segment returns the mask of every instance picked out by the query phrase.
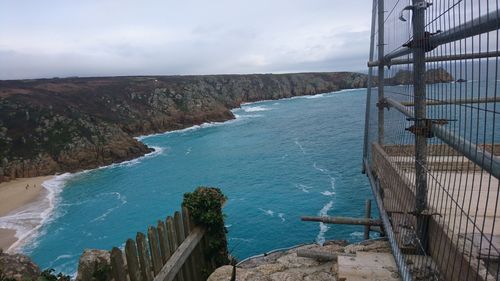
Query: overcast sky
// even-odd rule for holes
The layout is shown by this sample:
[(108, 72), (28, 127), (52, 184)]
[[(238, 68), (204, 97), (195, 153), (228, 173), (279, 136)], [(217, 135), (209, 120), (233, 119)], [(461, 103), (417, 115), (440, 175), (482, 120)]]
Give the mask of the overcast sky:
[(0, 79), (38, 78), (42, 77), (140, 75), (247, 73), (359, 70), (364, 70), (368, 54), (371, 5), (370, 0), (192, 0), (162, 1), (140, 0), (79, 0), (0, 0)]

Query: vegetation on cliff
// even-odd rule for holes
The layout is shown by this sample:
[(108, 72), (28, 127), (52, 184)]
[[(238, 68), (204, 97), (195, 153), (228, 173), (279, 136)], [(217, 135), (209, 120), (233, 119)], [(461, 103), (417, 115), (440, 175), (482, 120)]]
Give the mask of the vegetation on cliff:
[(133, 136), (176, 130), (205, 122), (224, 121), (234, 118), (230, 110), (243, 103), (266, 99), (277, 99), (295, 96), (317, 94), (349, 88), (366, 87), (366, 75), (355, 73), (342, 72), (338, 73), (319, 73), (240, 75), (174, 76), (79, 78), (0, 81), (0, 182), (19, 177), (28, 177), (93, 168), (138, 157), (152, 151)]

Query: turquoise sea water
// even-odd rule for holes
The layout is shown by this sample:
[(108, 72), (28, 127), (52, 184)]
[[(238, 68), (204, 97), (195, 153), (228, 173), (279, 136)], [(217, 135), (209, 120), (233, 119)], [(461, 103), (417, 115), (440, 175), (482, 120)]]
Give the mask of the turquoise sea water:
[(56, 206), (49, 219), (38, 231), (38, 235), (24, 246), (23, 250), (44, 268), (50, 267), (71, 274), (76, 271), (78, 259), (84, 248), (109, 249), (113, 246), (120, 246), (129, 238), (179, 209), (184, 194), (201, 185), (220, 187), (229, 199), (224, 209), (231, 252), (241, 259), (278, 248), (327, 239), (345, 239), (356, 242), (362, 238), (362, 226), (328, 226), (317, 223), (300, 221), (300, 216), (322, 214), (352, 216), (363, 216), (364, 200), (371, 197), (368, 181), (361, 173), (361, 162), (364, 116), (365, 89), (361, 89), (314, 96), (275, 101), (267, 101), (244, 105), (234, 111), (237, 119), (219, 124), (209, 124), (180, 131), (146, 137), (141, 140), (158, 150), (154, 153), (139, 159), (73, 175), (61, 175), (49, 184), (53, 189), (61, 189), (54, 202)]

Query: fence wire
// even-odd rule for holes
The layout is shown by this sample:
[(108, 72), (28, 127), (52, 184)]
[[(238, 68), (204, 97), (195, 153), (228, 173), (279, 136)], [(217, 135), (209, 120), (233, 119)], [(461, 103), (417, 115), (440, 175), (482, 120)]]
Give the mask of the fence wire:
[[(374, 0), (373, 10), (372, 39), (374, 55), (369, 58), (372, 67), (367, 102), (364, 168), (370, 179), (382, 216), (386, 216), (388, 234), (403, 280), (500, 280), (500, 185), (499, 181), (500, 167), (500, 111), (499, 43), (500, 11), (499, 0)], [(419, 59), (425, 59), (425, 73), (415, 76), (420, 70)], [(414, 18), (423, 13), (423, 25)], [(425, 32), (423, 36), (414, 36), (419, 29)], [(424, 58), (419, 58), (418, 49), (423, 50)]]

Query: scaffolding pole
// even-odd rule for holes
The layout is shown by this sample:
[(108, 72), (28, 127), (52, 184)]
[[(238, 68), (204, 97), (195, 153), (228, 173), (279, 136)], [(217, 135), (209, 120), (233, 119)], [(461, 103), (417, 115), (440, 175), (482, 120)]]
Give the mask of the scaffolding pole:
[[(384, 141), (384, 109), (382, 101), (384, 100), (384, 65), (382, 64), (378, 66), (378, 120), (378, 143), (383, 145)], [(384, 0), (378, 0), (378, 58), (381, 62), (384, 58), (384, 12)]]
[[(445, 143), (462, 154), (474, 163), (490, 174), (500, 180), (500, 157), (496, 156), (475, 144), (457, 135), (452, 131), (447, 129), (441, 125), (435, 124), (431, 124), (431, 130), (435, 137), (437, 137)], [(386, 98), (385, 100), (389, 106), (394, 108), (409, 118), (415, 118), (413, 110), (409, 109), (401, 103), (391, 98)]]
[[(428, 41), (429, 47), (436, 47), (440, 45), (463, 39), (496, 30), (500, 28), (500, 21), (499, 14), (496, 10), (474, 19), (444, 32), (431, 36)], [(379, 62), (383, 62), (382, 65), (392, 65), (391, 60), (403, 56), (408, 55), (414, 51), (410, 48), (406, 47), (390, 53), (382, 58), (379, 58)], [(413, 38), (417, 38), (414, 34)]]
[[(363, 155), (363, 159), (367, 159), (368, 149), (368, 142), (369, 124), (370, 116), (371, 100), (373, 69), (369, 66), (368, 74), (367, 89), (367, 93), (365, 115), (364, 140)], [(374, 54), (374, 46), (375, 28), (375, 24), (377, 4), (377, 0), (373, 0), (372, 9), (371, 33), (370, 40), (370, 46), (369, 61), (373, 60)], [(365, 173), (365, 166), (363, 163), (362, 168), (362, 172)]]
[[(427, 219), (422, 214), (427, 208), (427, 136), (417, 131), (415, 138), (415, 149), (416, 193), (417, 234), (422, 248), (422, 252), (425, 253), (427, 246)], [(427, 126), (426, 107), (426, 92), (425, 69), (425, 48), (424, 44), (420, 44), (413, 47), (413, 79), (414, 97), (415, 127), (423, 130)], [(412, 18), (413, 34), (414, 41), (425, 37), (425, 11), (427, 3), (423, 0), (413, 0), (413, 14)]]
[[(453, 55), (446, 55), (440, 56), (426, 57), (425, 61), (428, 62), (456, 61), (461, 60), (472, 59), (493, 58), (500, 57), (500, 52), (496, 51), (488, 52), (473, 53)], [(390, 60), (390, 66), (395, 65), (404, 65), (413, 63), (413, 58), (408, 58), (406, 59), (394, 59)], [(374, 61), (370, 60), (367, 64), (369, 68), (370, 67), (376, 67), (380, 65), (380, 61)]]

